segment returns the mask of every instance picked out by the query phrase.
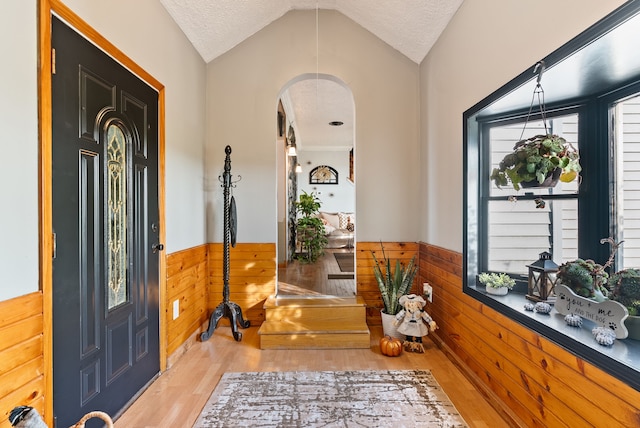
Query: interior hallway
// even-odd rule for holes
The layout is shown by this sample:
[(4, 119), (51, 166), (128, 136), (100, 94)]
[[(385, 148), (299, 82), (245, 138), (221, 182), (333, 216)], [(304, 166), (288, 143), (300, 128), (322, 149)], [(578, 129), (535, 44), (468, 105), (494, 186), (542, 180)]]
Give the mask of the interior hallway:
[[(350, 272), (342, 272), (333, 253), (345, 254), (355, 258), (354, 249), (332, 249), (326, 248), (324, 253), (315, 263), (307, 264), (295, 260), (278, 267), (278, 295), (301, 295), (312, 296), (325, 295), (343, 297), (353, 297), (355, 293), (355, 275), (352, 268)], [(333, 279), (329, 275), (334, 275)]]
[(191, 427), (224, 372), (270, 371), (379, 370), (429, 369), (470, 427), (483, 427), (500, 428), (509, 426), (488, 404), (480, 394), (457, 368), (431, 340), (424, 338), (424, 344), (427, 351), (423, 354), (403, 352), (400, 357), (386, 357), (381, 354), (378, 345), (382, 333), (380, 326), (371, 327), (371, 349), (325, 350), (259, 350), (258, 325), (244, 330), (242, 342), (235, 342), (228, 326), (219, 326), (207, 342), (197, 342), (167, 371), (159, 377), (115, 423), (115, 428)]

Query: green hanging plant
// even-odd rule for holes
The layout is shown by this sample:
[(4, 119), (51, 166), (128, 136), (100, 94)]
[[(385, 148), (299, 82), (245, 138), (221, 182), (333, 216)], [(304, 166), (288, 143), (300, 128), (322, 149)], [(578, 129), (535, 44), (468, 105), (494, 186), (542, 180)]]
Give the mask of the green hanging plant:
[(512, 152), (506, 155), (500, 163), (498, 168), (494, 168), (490, 177), (498, 188), (511, 184), (516, 191), (520, 190), (522, 183), (534, 182), (541, 186), (554, 172), (559, 175), (558, 179), (563, 182), (570, 182), (578, 178), (581, 170), (579, 152), (563, 138), (556, 135), (548, 134), (546, 135), (539, 135), (517, 142)]

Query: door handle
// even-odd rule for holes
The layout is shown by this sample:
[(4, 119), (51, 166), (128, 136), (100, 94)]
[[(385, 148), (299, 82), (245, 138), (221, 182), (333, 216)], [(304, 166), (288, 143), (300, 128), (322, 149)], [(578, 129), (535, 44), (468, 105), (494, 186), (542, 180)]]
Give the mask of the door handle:
[(157, 252), (165, 250), (164, 249), (164, 245), (161, 243), (157, 243), (159, 244), (154, 244), (152, 247), (153, 253), (157, 253)]

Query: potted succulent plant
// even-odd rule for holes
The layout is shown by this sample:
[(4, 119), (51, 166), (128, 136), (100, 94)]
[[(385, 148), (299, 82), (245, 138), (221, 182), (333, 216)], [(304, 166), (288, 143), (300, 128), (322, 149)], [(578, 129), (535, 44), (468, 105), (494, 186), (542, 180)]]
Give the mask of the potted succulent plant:
[(620, 303), (628, 309), (629, 316), (625, 321), (625, 325), (629, 333), (628, 337), (636, 340), (640, 340), (640, 269), (625, 269), (612, 274), (608, 281), (609, 295), (609, 299)]
[(554, 187), (557, 181), (570, 182), (577, 178), (581, 170), (578, 151), (563, 138), (552, 134), (539, 135), (517, 142), (512, 152), (506, 155), (500, 163), (498, 168), (493, 169), (490, 179), (500, 188), (510, 183), (516, 191), (523, 187)]
[(606, 270), (613, 265), (617, 249), (622, 245), (623, 241), (617, 242), (611, 237), (599, 240), (601, 244), (609, 243), (611, 247), (609, 258), (604, 265), (599, 264), (590, 259), (584, 260), (580, 258), (566, 262), (559, 266), (557, 274), (557, 278), (558, 282), (565, 285), (573, 291), (576, 295), (601, 302), (607, 299), (609, 292), (607, 285), (609, 279), (609, 275)]
[(484, 285), (485, 285), (487, 293), (497, 295), (506, 295), (515, 285), (515, 280), (505, 273), (481, 273), (478, 277), (479, 282)]
[(571, 289), (576, 295), (601, 302), (605, 300), (608, 294), (606, 285), (608, 280), (608, 275), (604, 267), (590, 259), (586, 260), (580, 258), (566, 262), (559, 266), (557, 274), (558, 281)]
[(371, 252), (374, 262), (374, 274), (383, 300), (384, 308), (381, 312), (384, 334), (392, 337), (403, 338), (403, 335), (399, 334), (393, 324), (394, 317), (402, 308), (398, 301), (400, 297), (408, 293), (413, 283), (418, 267), (415, 263), (415, 254), (406, 266), (402, 264), (400, 260), (396, 258), (394, 270), (392, 267), (392, 261), (387, 257), (381, 242), (383, 258), (382, 263), (378, 260), (373, 251)]

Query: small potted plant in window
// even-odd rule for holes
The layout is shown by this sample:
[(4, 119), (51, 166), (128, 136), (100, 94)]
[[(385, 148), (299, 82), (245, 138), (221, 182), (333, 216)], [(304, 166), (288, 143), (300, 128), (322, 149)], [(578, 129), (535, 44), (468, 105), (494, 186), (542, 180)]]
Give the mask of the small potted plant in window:
[(608, 279), (608, 274), (605, 270), (605, 267), (597, 263), (590, 259), (585, 260), (580, 258), (566, 262), (559, 266), (557, 276), (559, 283), (563, 284), (570, 288), (576, 295), (601, 302), (606, 299), (608, 292), (606, 286)]
[(505, 273), (481, 273), (478, 277), (478, 279), (481, 284), (485, 285), (487, 293), (497, 295), (506, 295), (515, 285), (515, 280), (511, 277)]
[(580, 258), (566, 262), (559, 266), (557, 274), (557, 279), (558, 283), (563, 284), (572, 290), (576, 295), (594, 300), (600, 302), (605, 301), (608, 297), (609, 291), (607, 287), (609, 276), (607, 270), (613, 265), (616, 252), (621, 245), (623, 241), (616, 242), (612, 237), (600, 239), (601, 244), (609, 243), (611, 247), (610, 255), (607, 261), (603, 266), (590, 259), (585, 260)]
[(609, 292), (609, 299), (618, 302), (627, 308), (629, 317), (624, 321), (629, 333), (628, 337), (636, 340), (640, 340), (640, 269), (625, 269), (612, 274), (608, 282)]
[(563, 138), (552, 134), (539, 135), (516, 142), (513, 151), (505, 156), (497, 168), (493, 169), (490, 179), (500, 188), (509, 184), (517, 191), (522, 187), (554, 187), (559, 180), (563, 182), (571, 182), (578, 177), (581, 170), (578, 151)]

